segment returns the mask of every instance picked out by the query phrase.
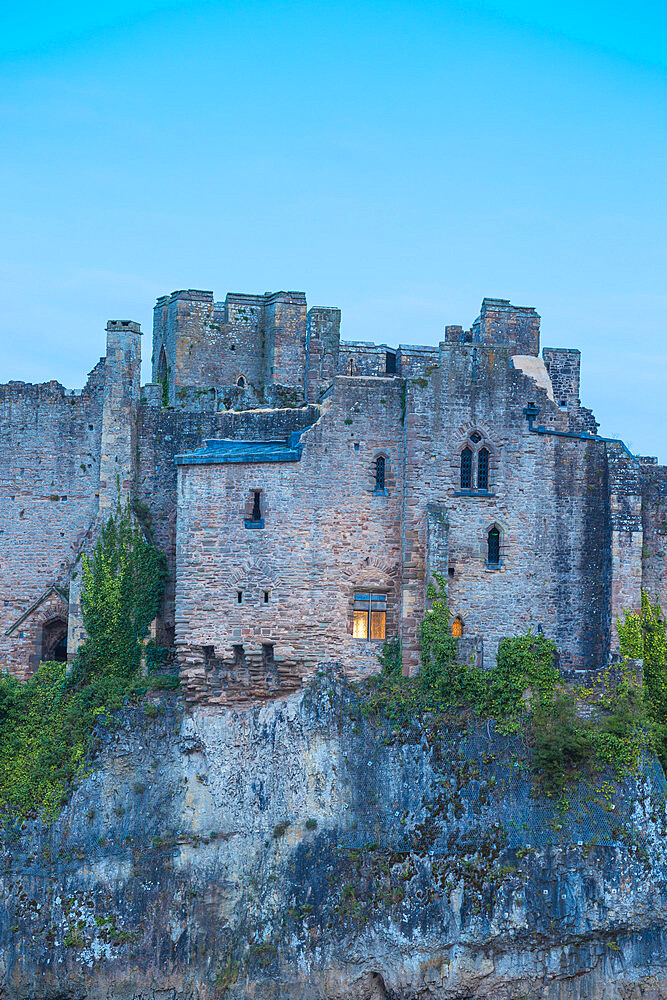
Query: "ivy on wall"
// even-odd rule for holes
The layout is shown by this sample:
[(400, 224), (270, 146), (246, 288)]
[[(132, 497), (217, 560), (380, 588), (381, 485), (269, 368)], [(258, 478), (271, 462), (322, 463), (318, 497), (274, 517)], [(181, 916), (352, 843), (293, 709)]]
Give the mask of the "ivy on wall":
[(659, 603), (652, 603), (647, 593), (642, 590), (640, 611), (625, 612), (623, 620), (617, 618), (617, 628), (621, 651), (625, 658), (643, 659), (643, 682), (647, 713), (652, 727), (652, 736), (663, 766), (667, 770), (667, 647), (666, 622)]
[(620, 777), (637, 769), (643, 750), (658, 748), (644, 702), (656, 705), (667, 694), (664, 661), (664, 622), (658, 608), (644, 608), (641, 626), (629, 615), (627, 656), (653, 658), (645, 673), (645, 691), (639, 686), (630, 667), (620, 668), (620, 677), (606, 685), (604, 696), (590, 703), (588, 712), (581, 711), (587, 699), (597, 694), (594, 690), (577, 694), (565, 685), (556, 663), (556, 646), (543, 635), (531, 633), (501, 640), (494, 668), (482, 671), (473, 664), (457, 662), (457, 644), (451, 633), (451, 617), (447, 604), (444, 579), (438, 577), (428, 593), (430, 607), (420, 628), (422, 670), (415, 678), (402, 677), (400, 643), (396, 639), (386, 642), (381, 656), (382, 672), (363, 683), (363, 712), (367, 715), (381, 714), (405, 727), (417, 717), (441, 724), (463, 724), (468, 713), (494, 721), (496, 730), (507, 735), (520, 733), (529, 751), (537, 783), (549, 794), (561, 792), (566, 783), (583, 773), (612, 768)]
[(165, 577), (165, 558), (146, 539), (133, 518), (129, 506), (119, 506), (103, 528), (90, 561), (85, 560), (82, 594), (82, 613), (87, 636), (68, 674), (64, 663), (43, 663), (25, 684), (8, 675), (0, 675), (0, 811), (6, 819), (20, 819), (38, 814), (53, 819), (67, 796), (72, 783), (84, 774), (92, 755), (94, 729), (102, 719), (110, 721), (128, 697), (140, 697), (153, 683), (140, 677), (142, 643), (159, 608)]

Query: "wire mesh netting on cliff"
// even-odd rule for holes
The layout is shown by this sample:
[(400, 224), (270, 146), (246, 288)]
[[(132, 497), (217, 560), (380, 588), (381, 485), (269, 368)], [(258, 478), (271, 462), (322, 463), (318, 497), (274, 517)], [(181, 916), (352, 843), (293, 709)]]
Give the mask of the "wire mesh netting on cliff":
[(351, 740), (343, 759), (351, 822), (340, 835), (342, 845), (357, 848), (370, 842), (399, 851), (422, 847), (435, 856), (445, 854), (462, 841), (471, 844), (493, 831), (506, 847), (540, 847), (548, 844), (588, 846), (643, 845), (656, 832), (665, 835), (665, 803), (667, 799), (667, 783), (661, 767), (655, 758), (643, 759), (638, 775), (619, 780), (611, 773), (597, 773), (568, 784), (561, 795), (538, 794), (525, 749), (518, 738), (502, 736), (486, 725), (453, 735), (442, 734), (428, 746), (385, 738)]

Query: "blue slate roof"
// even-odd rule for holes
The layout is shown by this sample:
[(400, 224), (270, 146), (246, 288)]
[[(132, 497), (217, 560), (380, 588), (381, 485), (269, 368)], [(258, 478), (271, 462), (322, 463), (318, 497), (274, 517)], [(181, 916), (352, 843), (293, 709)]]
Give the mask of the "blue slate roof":
[(303, 445), (300, 440), (303, 430), (290, 433), (289, 438), (280, 440), (246, 441), (227, 439), (206, 439), (203, 447), (192, 452), (174, 456), (177, 465), (281, 462), (300, 461)]

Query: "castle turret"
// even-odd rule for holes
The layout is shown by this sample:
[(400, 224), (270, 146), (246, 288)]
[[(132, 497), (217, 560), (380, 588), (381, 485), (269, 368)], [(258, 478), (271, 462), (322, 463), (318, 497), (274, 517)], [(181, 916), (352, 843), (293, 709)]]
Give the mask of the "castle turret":
[(139, 398), (141, 352), (140, 341), (141, 335), (139, 323), (127, 320), (110, 320), (107, 324), (107, 352), (105, 362), (105, 370), (100, 467), (100, 513), (114, 505), (120, 489), (121, 496), (131, 489), (134, 465), (136, 426), (136, 408)]

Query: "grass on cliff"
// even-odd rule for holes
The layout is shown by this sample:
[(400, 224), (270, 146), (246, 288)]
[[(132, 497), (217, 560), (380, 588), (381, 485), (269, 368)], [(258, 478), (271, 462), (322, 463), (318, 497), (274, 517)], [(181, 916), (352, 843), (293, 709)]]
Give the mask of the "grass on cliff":
[(521, 735), (528, 751), (538, 784), (551, 795), (581, 774), (612, 767), (620, 777), (635, 772), (644, 751), (657, 751), (664, 765), (667, 728), (667, 669), (665, 665), (665, 622), (659, 609), (644, 596), (641, 614), (628, 613), (618, 625), (622, 651), (627, 658), (644, 657), (644, 685), (639, 687), (630, 668), (622, 667), (617, 682), (608, 686), (603, 698), (596, 703), (590, 718), (582, 718), (578, 708), (593, 692), (574, 692), (564, 685), (555, 662), (556, 646), (542, 635), (529, 633), (500, 641), (496, 664), (490, 671), (457, 662), (457, 645), (451, 634), (451, 623), (443, 581), (429, 591), (431, 606), (421, 626), (422, 669), (415, 678), (402, 677), (400, 642), (387, 640), (381, 653), (382, 672), (363, 683), (362, 711), (366, 716), (383, 715), (398, 728), (407, 728), (416, 717), (433, 720), (436, 726), (463, 723), (469, 716), (493, 720), (499, 733)]
[(145, 538), (128, 508), (119, 507), (103, 528), (91, 559), (83, 562), (82, 614), (87, 636), (68, 675), (64, 663), (45, 662), (25, 684), (5, 674), (0, 676), (0, 815), (17, 819), (38, 815), (52, 819), (64, 801), (73, 782), (84, 774), (91, 756), (94, 728), (103, 719), (110, 720), (129, 698), (137, 698), (156, 684), (140, 676), (142, 642), (159, 608), (165, 577), (165, 558)]

